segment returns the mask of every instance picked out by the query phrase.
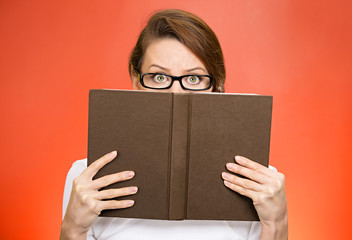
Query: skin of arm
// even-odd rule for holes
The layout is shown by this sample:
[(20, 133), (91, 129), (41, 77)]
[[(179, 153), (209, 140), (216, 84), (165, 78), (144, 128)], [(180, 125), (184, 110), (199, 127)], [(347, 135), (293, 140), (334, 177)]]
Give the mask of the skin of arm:
[(222, 173), (222, 177), (224, 180), (224, 185), (232, 190), (252, 199), (254, 205), (262, 225), (260, 240), (284, 240), (288, 239), (288, 228), (287, 203), (285, 189), (285, 177), (282, 173), (276, 172), (255, 162), (254, 162), (247, 158), (236, 155), (235, 160), (237, 164), (233, 163), (227, 163), (226, 167), (230, 172), (235, 173), (248, 178), (249, 179), (242, 178), (232, 174), (224, 172)]
[(134, 202), (133, 200), (125, 200), (121, 201), (115, 200), (102, 201), (104, 200), (134, 194), (137, 192), (138, 188), (135, 186), (116, 189), (111, 189), (99, 191), (100, 189), (113, 183), (128, 180), (134, 177), (135, 173), (132, 171), (125, 171), (109, 175), (93, 180), (94, 175), (105, 165), (113, 160), (117, 156), (117, 152), (113, 151), (94, 162), (83, 171), (81, 175), (74, 179), (70, 198), (62, 224), (60, 234), (60, 239), (63, 240), (76, 239), (74, 240), (86, 239), (88, 231), (102, 210), (109, 209), (116, 209), (125, 208), (133, 206)]

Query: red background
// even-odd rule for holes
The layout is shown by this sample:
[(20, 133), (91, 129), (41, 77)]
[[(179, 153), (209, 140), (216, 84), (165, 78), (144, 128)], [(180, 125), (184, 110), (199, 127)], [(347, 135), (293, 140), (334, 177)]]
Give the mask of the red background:
[(185, 0), (169, 1), (82, 1), (23, 1), (0, 1), (0, 89), (1, 197), (0, 239), (58, 239), (60, 229), (62, 197), (66, 174), (74, 160), (86, 157), (87, 139), (88, 90), (94, 88), (131, 89), (126, 61), (141, 29), (152, 12), (164, 8), (179, 8), (191, 11), (205, 20), (216, 33), (223, 47), (227, 70), (226, 92), (247, 92), (274, 95), (271, 155), (271, 164), (286, 175), (286, 183), (289, 213), (289, 239), (346, 239), (352, 234), (350, 224), (352, 209), (350, 204), (351, 192), (351, 157), (352, 113), (351, 109), (352, 71), (352, 5), (350, 1), (304, 0), (258, 0), (196, 1)]

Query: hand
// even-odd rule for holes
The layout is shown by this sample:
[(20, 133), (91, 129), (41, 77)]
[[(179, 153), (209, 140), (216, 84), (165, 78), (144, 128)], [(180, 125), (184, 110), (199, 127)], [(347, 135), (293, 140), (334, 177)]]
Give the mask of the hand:
[(108, 154), (107, 154), (94, 162), (83, 171), (81, 175), (74, 179), (70, 198), (62, 225), (60, 239), (85, 239), (89, 229), (102, 210), (109, 209), (117, 209), (130, 207), (134, 204), (134, 200), (104, 200), (133, 194), (137, 192), (137, 187), (128, 187), (116, 189), (113, 189), (98, 191), (102, 188), (117, 182), (128, 180), (134, 177), (134, 171), (125, 171), (105, 176), (98, 179), (92, 180), (95, 174), (105, 165), (113, 160), (116, 156), (118, 152), (114, 151)]
[[(243, 178), (224, 172), (222, 174), (225, 186), (240, 194), (251, 198), (260, 220), (262, 224), (262, 233), (261, 240), (264, 232), (266, 236), (271, 235), (282, 236), (276, 239), (287, 239), (287, 203), (285, 189), (285, 176), (281, 173), (276, 172), (244, 157), (236, 156), (235, 159), (238, 164), (232, 163), (226, 164), (227, 169), (232, 172), (248, 178), (248, 179)], [(267, 238), (271, 240), (275, 238)]]

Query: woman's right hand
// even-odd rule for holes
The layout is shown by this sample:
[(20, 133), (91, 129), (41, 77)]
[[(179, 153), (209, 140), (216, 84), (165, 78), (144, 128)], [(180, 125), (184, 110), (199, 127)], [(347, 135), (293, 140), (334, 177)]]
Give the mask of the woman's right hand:
[(134, 177), (134, 171), (125, 171), (109, 175), (93, 180), (94, 175), (105, 165), (113, 160), (116, 156), (118, 152), (114, 151), (97, 160), (85, 169), (78, 177), (74, 179), (70, 198), (62, 224), (61, 228), (60, 239), (86, 239), (86, 235), (89, 229), (102, 210), (109, 209), (116, 209), (125, 208), (133, 206), (134, 202), (133, 200), (105, 200), (118, 197), (135, 194), (138, 190), (136, 186), (116, 189), (113, 189), (98, 191), (102, 188), (117, 182), (128, 180)]

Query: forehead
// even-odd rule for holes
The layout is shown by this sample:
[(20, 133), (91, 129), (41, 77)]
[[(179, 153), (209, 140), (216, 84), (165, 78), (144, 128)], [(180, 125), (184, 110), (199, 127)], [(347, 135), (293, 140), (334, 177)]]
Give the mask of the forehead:
[(198, 57), (195, 55), (186, 47), (180, 42), (175, 39), (169, 38), (164, 38), (162, 39), (154, 40), (150, 42), (146, 49), (145, 53), (142, 67), (142, 71), (148, 71), (152, 65), (157, 65), (169, 70), (171, 74), (182, 74), (185, 70), (199, 67), (204, 69), (206, 71), (204, 64), (200, 61)]

